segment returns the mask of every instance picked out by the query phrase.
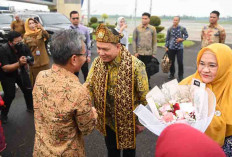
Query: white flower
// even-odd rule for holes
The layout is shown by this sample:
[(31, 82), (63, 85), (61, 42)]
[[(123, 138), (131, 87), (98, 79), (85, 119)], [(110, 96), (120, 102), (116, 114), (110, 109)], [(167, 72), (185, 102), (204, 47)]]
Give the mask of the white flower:
[(179, 119), (183, 119), (184, 117), (184, 113), (180, 110), (176, 110), (176, 112), (175, 112), (178, 118)]
[(178, 101), (174, 100), (171, 100), (170, 99), (169, 104), (174, 104)]
[(188, 103), (181, 103), (179, 104), (180, 108), (181, 111), (189, 113), (194, 112), (195, 109), (192, 103), (190, 102)]

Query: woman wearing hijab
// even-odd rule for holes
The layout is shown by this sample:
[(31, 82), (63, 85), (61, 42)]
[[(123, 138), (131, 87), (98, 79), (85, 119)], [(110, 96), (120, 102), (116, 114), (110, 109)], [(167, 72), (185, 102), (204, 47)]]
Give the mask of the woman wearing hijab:
[(128, 50), (128, 34), (126, 30), (125, 30), (127, 27), (127, 25), (124, 17), (119, 17), (117, 21), (117, 25), (115, 29), (116, 31), (123, 34), (123, 37), (120, 41), (120, 43), (126, 47)]
[(225, 157), (225, 155), (223, 151), (216, 142), (215, 142), (204, 134), (188, 125), (184, 124), (173, 124), (164, 129), (164, 130), (159, 137), (156, 146), (155, 157)]
[(217, 101), (216, 107), (215, 114), (212, 121), (207, 129), (205, 133), (215, 141), (221, 146), (223, 147), (224, 151), (228, 156), (232, 156), (232, 97), (232, 50), (227, 46), (223, 44), (218, 43), (212, 44), (200, 50), (197, 57), (197, 72), (183, 80), (180, 84), (184, 85), (186, 84), (190, 84), (193, 78), (199, 79), (201, 81), (206, 84), (206, 87), (212, 90), (216, 97), (216, 103)]
[(49, 35), (46, 30), (44, 30), (42, 26), (39, 23), (35, 24), (35, 20), (31, 18), (30, 18), (26, 20), (25, 25), (25, 30), (26, 32), (24, 36), (24, 43), (30, 48), (31, 52), (34, 57), (34, 63), (31, 67), (30, 65), (30, 77), (32, 86), (34, 86), (35, 80), (37, 76), (40, 71), (45, 70), (49, 68), (49, 59), (45, 46), (45, 41), (48, 40), (49, 36)]

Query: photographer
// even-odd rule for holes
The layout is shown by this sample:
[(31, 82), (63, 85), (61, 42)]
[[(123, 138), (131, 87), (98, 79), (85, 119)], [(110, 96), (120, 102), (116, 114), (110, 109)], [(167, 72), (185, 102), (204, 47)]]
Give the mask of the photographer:
[(29, 112), (33, 112), (33, 111), (32, 89), (28, 73), (28, 64), (32, 65), (33, 63), (33, 58), (28, 47), (26, 45), (22, 44), (22, 38), (20, 33), (14, 31), (10, 31), (8, 35), (8, 43), (3, 44), (0, 48), (0, 62), (2, 65), (0, 69), (1, 81), (4, 94), (3, 100), (4, 100), (6, 108), (4, 108), (1, 112), (1, 119), (3, 123), (7, 123), (7, 115), (9, 111), (10, 106), (15, 96), (15, 82), (19, 86), (22, 91), (23, 92), (27, 107), (27, 111)]

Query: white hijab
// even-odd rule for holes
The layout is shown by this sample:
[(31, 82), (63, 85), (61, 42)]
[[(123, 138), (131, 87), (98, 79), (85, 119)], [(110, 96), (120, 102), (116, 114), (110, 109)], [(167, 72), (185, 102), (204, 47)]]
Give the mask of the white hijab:
[[(126, 30), (124, 29), (122, 33), (123, 33), (124, 37), (120, 40), (121, 43), (125, 45), (128, 50), (128, 35)], [(117, 25), (115, 29), (115, 30), (119, 32), (121, 27), (120, 28), (120, 23), (122, 19), (126, 20), (125, 19), (124, 17), (119, 17), (117, 20)]]
[(119, 31), (121, 27), (120, 28), (120, 23), (122, 19), (126, 20), (125, 19), (124, 17), (119, 17), (117, 20), (117, 24), (116, 29)]

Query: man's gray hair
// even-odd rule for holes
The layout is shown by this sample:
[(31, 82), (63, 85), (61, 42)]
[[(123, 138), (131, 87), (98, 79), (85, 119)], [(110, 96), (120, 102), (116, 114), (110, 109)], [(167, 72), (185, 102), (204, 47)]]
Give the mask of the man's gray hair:
[(64, 30), (56, 32), (53, 36), (52, 34), (51, 45), (51, 52), (53, 59), (54, 63), (57, 64), (62, 65), (66, 65), (70, 57), (75, 54), (80, 54), (82, 50), (82, 41), (84, 41), (84, 36), (78, 32), (74, 30), (70, 29), (66, 30)]

